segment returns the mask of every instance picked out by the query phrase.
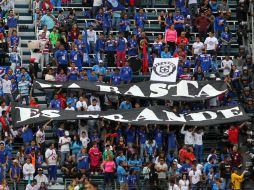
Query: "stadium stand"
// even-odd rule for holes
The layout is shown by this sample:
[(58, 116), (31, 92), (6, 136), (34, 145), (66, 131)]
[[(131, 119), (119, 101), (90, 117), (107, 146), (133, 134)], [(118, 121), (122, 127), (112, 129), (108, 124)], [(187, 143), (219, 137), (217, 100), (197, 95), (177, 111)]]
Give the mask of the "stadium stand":
[[(127, 109), (138, 106), (146, 107), (157, 104), (162, 105), (169, 104), (171, 109), (184, 113), (194, 110), (224, 106), (242, 105), (250, 117), (254, 112), (253, 100), (254, 96), (253, 69), (254, 35), (253, 0), (230, 0), (226, 1), (208, 0), (199, 0), (196, 8), (187, 13), (185, 5), (196, 0), (176, 0), (167, 2), (163, 0), (140, 1), (136, 0), (124, 1), (113, 0), (109, 1), (51, 0), (2, 0), (0, 15), (0, 59), (0, 67), (1, 81), (0, 114), (1, 132), (0, 153), (0, 190), (41, 190), (126, 189), (130, 190), (149, 189), (195, 190), (204, 189), (210, 190), (225, 189), (253, 189), (254, 164), (253, 137), (253, 120), (247, 122), (195, 128), (187, 126), (187, 132), (175, 125), (168, 133), (167, 126), (157, 127), (149, 126), (142, 131), (139, 127), (133, 131), (123, 124), (106, 121), (93, 122), (89, 121), (49, 121), (48, 123), (28, 125), (16, 129), (12, 127), (12, 114), (10, 110), (11, 102), (26, 106), (44, 109), (49, 108), (87, 111), (91, 105), (99, 110), (116, 109)], [(84, 80), (97, 81), (100, 75), (103, 81), (117, 86), (119, 81), (114, 84), (114, 73), (119, 66), (123, 66), (125, 58), (130, 62), (133, 74), (129, 80), (123, 81), (129, 84), (149, 80), (154, 57), (181, 57), (183, 71), (178, 70), (177, 80), (224, 80), (228, 86), (228, 93), (212, 99), (191, 104), (184, 102), (177, 103), (173, 102), (143, 100), (136, 98), (125, 98), (74, 90), (57, 89), (60, 91), (35, 89), (31, 85), (37, 79), (65, 82), (71, 80)], [(138, 43), (134, 44), (140, 52), (128, 52), (120, 59), (120, 54), (116, 53), (111, 56), (102, 44), (105, 40), (90, 42), (88, 31), (93, 29), (97, 39), (104, 33), (107, 40), (111, 34), (115, 41), (121, 30), (130, 43), (132, 34), (138, 38)], [(177, 42), (177, 50), (173, 49), (170, 40), (165, 43), (166, 25), (160, 23), (168, 21), (168, 27), (172, 26), (174, 21), (166, 16), (169, 12), (176, 16), (177, 12), (184, 16), (175, 20), (184, 20), (184, 30), (175, 27), (180, 34), (185, 36)], [(80, 33), (86, 47), (81, 49), (86, 56), (79, 65), (73, 55), (73, 61), (67, 60), (67, 64), (74, 61), (73, 69), (60, 63), (66, 61), (58, 48), (68, 49), (69, 55), (74, 40), (79, 45), (77, 40)], [(109, 18), (109, 26), (111, 23), (110, 2), (124, 5), (123, 12), (129, 18), (122, 22), (129, 22), (129, 26), (121, 27), (118, 22), (107, 33), (107, 24), (100, 25), (101, 20)], [(203, 56), (210, 51), (203, 46), (194, 47), (198, 37), (203, 43), (210, 32), (215, 32), (218, 42), (216, 50), (212, 51), (208, 66)], [(197, 144), (198, 140), (193, 137), (193, 145), (187, 145), (185, 140), (190, 132), (201, 138), (201, 156), (197, 153), (198, 148)], [(208, 18), (210, 24), (205, 33), (200, 32), (197, 21), (202, 12), (208, 15), (199, 18), (199, 23)], [(144, 10), (144, 20), (140, 21), (132, 11)], [(43, 31), (44, 25), (52, 26), (52, 22), (59, 34), (52, 33), (53, 27)], [(121, 11), (113, 11), (114, 20), (120, 19)], [(96, 158), (95, 153), (100, 154), (97, 166), (93, 168), (92, 163)], [(148, 142), (155, 153), (150, 156), (144, 155), (149, 153)], [(56, 75), (60, 66), (67, 75)], [(176, 146), (170, 150), (168, 139), (171, 139)], [(197, 74), (198, 64), (201, 64), (203, 71)], [(48, 179), (55, 174), (53, 169), (56, 169), (56, 180)], [(222, 35), (226, 25), (230, 32)], [(147, 62), (140, 57), (147, 53)], [(148, 70), (144, 70), (145, 64), (148, 64)], [(221, 28), (217, 21), (225, 25)], [(145, 34), (139, 32), (138, 25)], [(119, 138), (125, 139), (121, 145)], [(98, 148), (92, 147), (97, 142)], [(222, 12), (224, 18), (218, 17)], [(100, 16), (97, 11), (103, 11)], [(55, 161), (52, 155), (58, 157)], [(76, 164), (82, 162), (82, 167)], [(41, 177), (42, 172), (46, 177)], [(101, 61), (104, 65), (101, 69)], [(55, 148), (49, 147), (55, 144)], [(144, 149), (140, 151), (142, 144)], [(116, 168), (111, 170), (112, 165)], [(100, 106), (96, 107), (98, 101)], [(179, 49), (184, 51), (179, 53)]]

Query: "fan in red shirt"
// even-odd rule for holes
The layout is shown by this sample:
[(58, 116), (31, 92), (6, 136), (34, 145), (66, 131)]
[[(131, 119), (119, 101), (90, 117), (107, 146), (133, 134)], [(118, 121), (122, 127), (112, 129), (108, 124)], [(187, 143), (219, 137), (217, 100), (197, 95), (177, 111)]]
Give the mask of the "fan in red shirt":
[(185, 32), (183, 32), (180, 34), (182, 35), (177, 38), (177, 42), (176, 42), (178, 45), (183, 44), (185, 46), (187, 46), (189, 42), (188, 38), (185, 37)]
[(64, 109), (66, 108), (66, 93), (58, 93), (58, 99), (60, 100), (61, 104), (61, 108)]
[(179, 47), (175, 53), (173, 55), (174, 58), (181, 57), (184, 61), (186, 59), (186, 55), (182, 48)]
[(231, 154), (231, 162), (233, 167), (238, 167), (239, 169), (242, 165), (242, 158), (241, 154), (238, 150), (238, 148), (235, 144), (235, 146), (233, 146), (233, 150)]
[(238, 144), (239, 130), (247, 123), (246, 122), (242, 123), (240, 126), (236, 126), (232, 125), (230, 127), (227, 131), (228, 137), (228, 141), (233, 144), (237, 144), (236, 145)]

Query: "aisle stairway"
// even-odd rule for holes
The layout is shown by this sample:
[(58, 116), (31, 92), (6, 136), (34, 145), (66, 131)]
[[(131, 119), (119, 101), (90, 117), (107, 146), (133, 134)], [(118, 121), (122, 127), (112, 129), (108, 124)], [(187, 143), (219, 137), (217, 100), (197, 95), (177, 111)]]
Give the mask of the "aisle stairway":
[[(32, 18), (32, 14), (33, 13), (29, 12), (29, 4), (30, 0), (15, 0), (15, 12), (19, 13), (18, 32), (20, 33), (18, 34), (21, 38), (21, 45), (23, 53), (23, 63), (28, 63), (28, 61), (30, 58), (30, 51), (28, 48), (27, 44), (29, 40), (34, 40), (35, 38), (35, 31), (33, 22)], [(27, 26), (24, 28), (22, 28), (22, 26)]]

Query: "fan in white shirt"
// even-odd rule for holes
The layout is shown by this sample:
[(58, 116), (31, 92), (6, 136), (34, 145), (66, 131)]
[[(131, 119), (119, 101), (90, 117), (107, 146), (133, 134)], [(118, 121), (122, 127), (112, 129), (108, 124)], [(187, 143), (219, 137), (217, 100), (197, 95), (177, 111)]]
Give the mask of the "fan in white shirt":
[(82, 96), (78, 99), (80, 100), (76, 103), (76, 107), (78, 111), (86, 111), (87, 109), (87, 104), (83, 97)]
[(31, 159), (29, 158), (27, 158), (26, 162), (23, 166), (23, 176), (24, 180), (33, 180), (34, 176), (33, 176), (35, 172), (35, 169), (32, 163), (31, 164)]
[(213, 32), (209, 32), (209, 37), (206, 38), (204, 43), (205, 45), (206, 51), (212, 51), (217, 49), (218, 43), (218, 39), (215, 37)]
[(230, 74), (231, 68), (233, 64), (233, 62), (230, 58), (229, 56), (226, 56), (224, 60), (221, 62), (221, 66), (223, 69), (223, 75), (226, 76)]
[(201, 42), (199, 37), (196, 37), (196, 42), (193, 43), (192, 48), (192, 54), (194, 55), (198, 55), (202, 54), (202, 50), (204, 49), (204, 44)]
[(6, 73), (3, 80), (2, 78), (2, 85), (3, 93), (6, 94), (11, 94), (11, 80), (8, 79), (8, 75)]
[(47, 165), (51, 166), (55, 166), (57, 163), (57, 157), (58, 157), (55, 149), (54, 148), (54, 144), (51, 144), (49, 148), (46, 150), (45, 155)]
[(185, 135), (184, 139), (184, 143), (185, 145), (189, 145), (193, 146), (194, 142), (193, 128), (189, 128), (188, 130), (184, 130), (185, 126), (184, 124), (181, 129), (181, 134)]
[(99, 97), (92, 95), (91, 94), (90, 100), (90, 104), (92, 104), (92, 100), (95, 99), (97, 100), (97, 104), (100, 108), (100, 101)]
[(94, 99), (93, 98), (92, 103), (90, 106), (89, 105), (87, 111), (101, 111), (101, 108), (97, 105), (97, 101), (98, 100)]
[(189, 175), (190, 183), (194, 185), (198, 183), (201, 179), (202, 174), (200, 170), (197, 170), (197, 168), (195, 164), (193, 164), (192, 169), (189, 173)]
[(67, 102), (67, 108), (66, 106), (65, 110), (75, 111), (75, 108), (71, 106), (71, 103)]

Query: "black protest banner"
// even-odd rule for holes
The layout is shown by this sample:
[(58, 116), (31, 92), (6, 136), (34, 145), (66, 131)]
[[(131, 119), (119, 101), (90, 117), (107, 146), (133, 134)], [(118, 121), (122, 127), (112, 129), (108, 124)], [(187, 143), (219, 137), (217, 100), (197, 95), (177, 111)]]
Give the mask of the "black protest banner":
[(41, 109), (25, 107), (16, 106), (12, 106), (12, 115), (14, 127), (30, 124), (45, 122), (51, 119), (58, 121), (75, 120), (86, 119), (84, 120), (93, 119), (105, 119), (125, 123), (131, 123), (134, 125), (159, 124), (166, 125), (180, 125), (185, 124), (195, 126), (204, 126), (220, 124), (228, 123), (245, 121), (249, 119), (249, 118), (244, 111), (240, 106), (223, 107), (219, 107), (216, 109), (195, 111), (185, 114), (177, 114), (171, 111), (168, 107), (164, 106), (156, 106), (144, 108), (140, 108), (128, 110), (105, 111), (97, 112), (82, 112), (62, 110), (50, 109)]
[(149, 81), (137, 83), (133, 83), (124, 85), (116, 86), (112, 86), (108, 84), (88, 81), (70, 81), (62, 83), (60, 82), (51, 82), (43, 80), (35, 80), (34, 83), (34, 89), (50, 89), (54, 88), (75, 89), (82, 89), (90, 91), (109, 93), (125, 96), (131, 96), (143, 98), (153, 98), (166, 100), (185, 101), (197, 101), (209, 99), (217, 96), (227, 91), (227, 86), (225, 82), (221, 81), (196, 81), (182, 80), (178, 82), (173, 83), (159, 82)]

